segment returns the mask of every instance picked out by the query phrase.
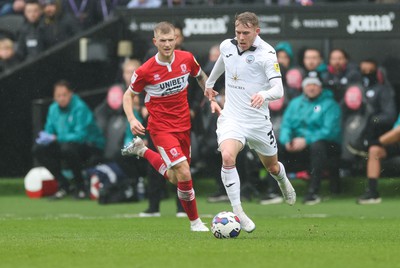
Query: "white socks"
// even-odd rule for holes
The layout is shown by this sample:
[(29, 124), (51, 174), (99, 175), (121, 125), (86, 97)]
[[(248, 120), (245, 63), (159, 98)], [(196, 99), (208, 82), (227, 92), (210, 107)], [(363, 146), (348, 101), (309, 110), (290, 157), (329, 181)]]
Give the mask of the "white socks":
[(287, 176), (286, 175), (285, 169), (282, 163), (280, 162), (278, 162), (279, 166), (280, 166), (280, 170), (278, 174), (276, 175), (271, 174), (271, 175), (279, 184), (285, 182), (283, 181), (288, 180)]
[(241, 204), (240, 197), (240, 180), (239, 175), (237, 171), (236, 166), (232, 166), (226, 167), (223, 166), (221, 169), (221, 178), (231, 203), (232, 207), (234, 207)]

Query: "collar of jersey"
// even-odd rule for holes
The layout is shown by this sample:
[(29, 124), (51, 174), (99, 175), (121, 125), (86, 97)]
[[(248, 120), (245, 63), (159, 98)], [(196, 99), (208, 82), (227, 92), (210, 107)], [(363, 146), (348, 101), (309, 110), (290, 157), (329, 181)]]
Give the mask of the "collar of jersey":
[(244, 52), (249, 51), (254, 51), (256, 50), (258, 45), (260, 41), (260, 37), (258, 36), (257, 36), (252, 46), (248, 49), (241, 52), (240, 51), (238, 45), (238, 41), (236, 39), (232, 39), (231, 42), (231, 43), (235, 45), (237, 49), (238, 55), (242, 55)]
[(168, 66), (172, 65), (173, 61), (174, 63), (175, 57), (175, 50), (173, 53), (173, 57), (171, 61), (171, 63), (165, 62), (159, 60), (158, 57), (159, 52), (157, 52), (156, 56), (155, 54), (155, 59), (158, 64), (164, 66)]

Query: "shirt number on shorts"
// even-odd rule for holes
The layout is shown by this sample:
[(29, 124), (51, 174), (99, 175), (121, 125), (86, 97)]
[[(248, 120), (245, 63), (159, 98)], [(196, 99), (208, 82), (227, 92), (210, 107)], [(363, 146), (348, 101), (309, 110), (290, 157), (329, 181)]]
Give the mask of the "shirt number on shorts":
[(272, 130), (266, 134), (268, 135), (268, 136), (270, 140), (270, 144), (271, 146), (273, 145), (275, 149), (276, 145), (276, 140), (274, 136), (273, 130)]

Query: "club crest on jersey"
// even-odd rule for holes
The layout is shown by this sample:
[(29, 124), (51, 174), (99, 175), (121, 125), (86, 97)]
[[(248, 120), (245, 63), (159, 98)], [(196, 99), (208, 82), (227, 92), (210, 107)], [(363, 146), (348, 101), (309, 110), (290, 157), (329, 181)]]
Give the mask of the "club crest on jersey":
[(252, 55), (248, 55), (246, 58), (246, 62), (249, 64), (253, 63), (255, 61), (255, 57)]
[(280, 68), (279, 63), (275, 62), (277, 63), (274, 63), (274, 68), (276, 72), (280, 72)]
[(182, 64), (180, 65), (181, 69), (182, 74), (183, 73), (187, 73), (187, 68), (186, 64)]
[(153, 76), (155, 81), (160, 80), (161, 79), (159, 74), (156, 74)]

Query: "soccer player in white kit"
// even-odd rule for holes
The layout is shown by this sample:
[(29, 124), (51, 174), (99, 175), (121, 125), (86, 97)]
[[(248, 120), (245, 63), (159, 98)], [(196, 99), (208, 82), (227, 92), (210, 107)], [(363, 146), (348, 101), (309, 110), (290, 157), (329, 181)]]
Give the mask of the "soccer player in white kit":
[[(248, 232), (252, 232), (255, 228), (255, 224), (245, 213), (241, 205), (240, 194), (240, 179), (236, 167), (236, 158), (247, 142), (251, 149), (255, 150), (264, 166), (277, 182), (287, 203), (292, 206), (296, 200), (296, 193), (286, 175), (284, 167), (277, 159), (277, 146), (272, 127), (268, 106), (268, 102), (281, 98), (284, 93), (279, 65), (274, 48), (259, 37), (260, 29), (257, 15), (248, 11), (235, 16), (235, 38), (224, 40), (220, 45), (220, 55), (206, 83), (205, 95), (211, 102), (212, 112), (220, 113), (217, 123), (217, 129), (218, 143), (222, 158), (221, 177), (235, 214), (241, 219), (241, 228)], [(225, 72), (225, 102), (223, 111), (213, 99), (216, 94), (213, 88), (216, 81), (223, 72)]]

